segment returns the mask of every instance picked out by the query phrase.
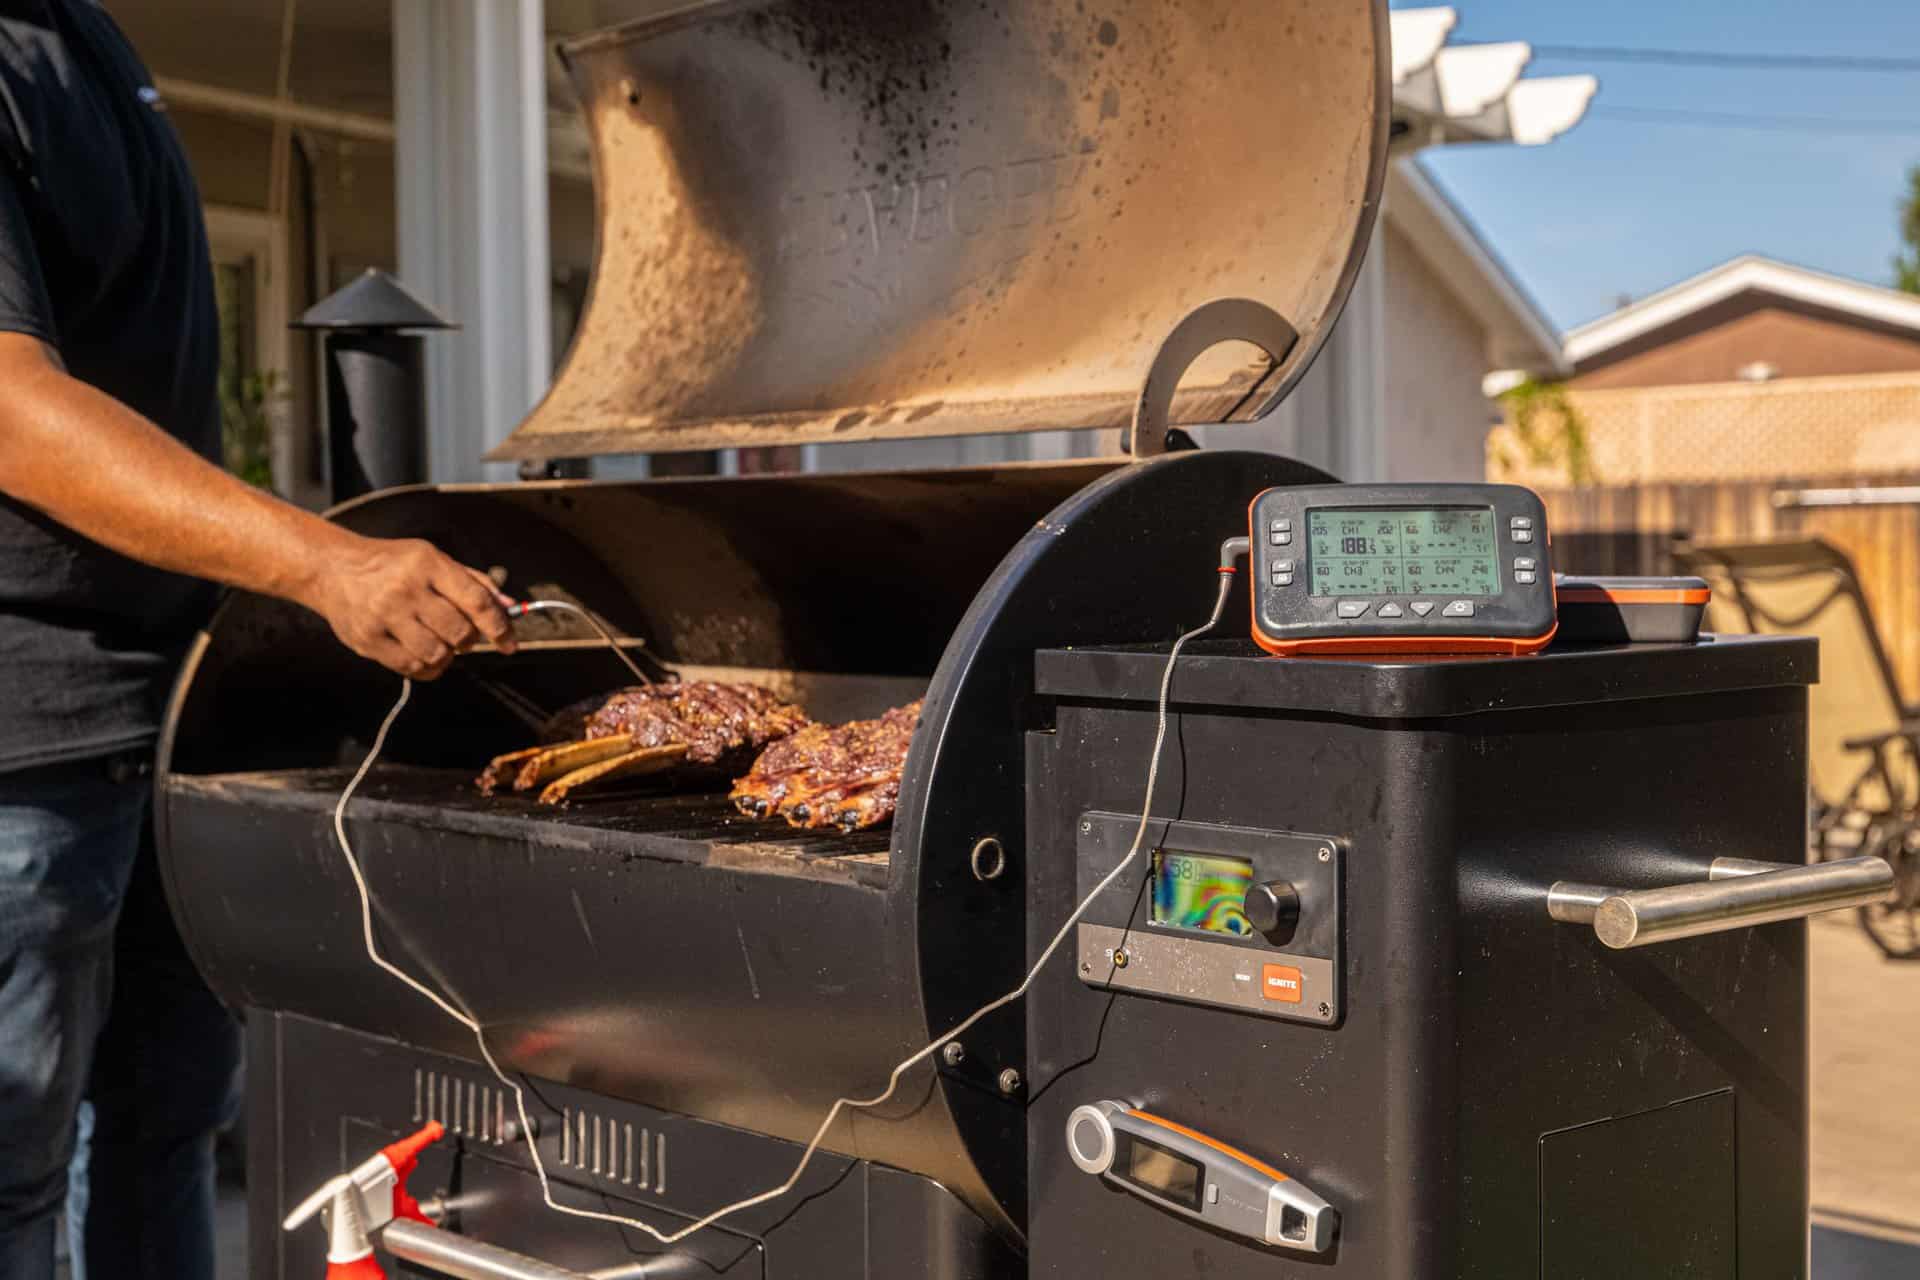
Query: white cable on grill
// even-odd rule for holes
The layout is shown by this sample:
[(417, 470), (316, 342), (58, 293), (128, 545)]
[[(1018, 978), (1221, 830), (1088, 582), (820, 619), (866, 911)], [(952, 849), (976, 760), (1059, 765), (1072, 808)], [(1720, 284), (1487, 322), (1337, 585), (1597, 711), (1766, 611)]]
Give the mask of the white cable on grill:
[[(607, 1222), (640, 1230), (664, 1246), (671, 1246), (733, 1214), (782, 1197), (798, 1185), (837, 1119), (847, 1109), (871, 1109), (891, 1100), (905, 1074), (992, 1013), (1025, 997), (1038, 975), (1094, 902), (1119, 879), (1140, 853), (1148, 827), (1168, 725), (1170, 688), (1175, 663), (1185, 645), (1218, 625), (1232, 587), (1233, 573), (1222, 569), (1218, 596), (1208, 622), (1176, 638), (1163, 669), (1158, 695), (1156, 727), (1139, 822), (1129, 851), (1077, 906), (1038, 956), (1018, 986), (988, 1003), (894, 1067), (883, 1090), (868, 1099), (841, 1097), (832, 1104), (788, 1178), (776, 1187), (722, 1207), (678, 1231), (666, 1234), (645, 1222), (618, 1214), (557, 1204), (519, 1082), (502, 1070), (492, 1055), (478, 1021), (383, 957), (374, 940), (369, 889), (346, 833), (344, 819), (351, 798), (377, 760), (391, 728), (410, 698), (412, 682), (403, 678), (401, 694), (381, 724), (368, 753), (342, 793), (334, 811), (334, 829), (358, 892), (366, 951), (374, 964), (432, 1002), (451, 1018), (473, 1032), (483, 1060), (495, 1077), (514, 1094), (522, 1136), (540, 1183), (545, 1206), (564, 1215)], [(534, 601), (521, 609), (563, 608), (593, 619), (577, 606), (555, 601)]]
[(644, 673), (625, 651), (610, 630), (591, 611), (569, 602), (557, 600), (533, 600), (516, 604), (509, 612), (509, 616), (523, 616), (531, 613), (556, 611), (572, 613), (585, 621), (596, 631), (616, 657), (629, 669), (642, 685), (651, 685), (655, 682)]

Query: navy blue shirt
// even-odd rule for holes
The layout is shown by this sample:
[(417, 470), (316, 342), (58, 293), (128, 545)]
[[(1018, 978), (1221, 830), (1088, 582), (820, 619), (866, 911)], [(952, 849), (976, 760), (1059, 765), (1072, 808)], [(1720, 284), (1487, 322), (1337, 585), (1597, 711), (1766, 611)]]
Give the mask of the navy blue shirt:
[[(70, 374), (123, 402), (207, 458), (219, 457), (218, 319), (199, 197), (180, 143), (147, 71), (109, 16), (90, 0), (0, 0), (0, 330), (29, 334), (57, 349)], [(0, 770), (113, 754), (152, 742), (173, 671), (215, 599), (211, 586), (141, 566), (0, 494)]]

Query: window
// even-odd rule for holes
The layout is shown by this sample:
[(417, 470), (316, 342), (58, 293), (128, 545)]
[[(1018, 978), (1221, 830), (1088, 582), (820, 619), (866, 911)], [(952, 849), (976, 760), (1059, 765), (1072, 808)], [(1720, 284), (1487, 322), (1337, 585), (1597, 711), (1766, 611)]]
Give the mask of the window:
[(266, 488), (285, 487), (285, 459), (289, 444), (284, 411), (287, 370), (287, 297), (284, 264), (284, 230), (281, 221), (260, 212), (209, 206), (205, 215), (214, 268), (215, 293), (220, 317), (220, 390), (224, 461), (229, 470), (249, 482)]

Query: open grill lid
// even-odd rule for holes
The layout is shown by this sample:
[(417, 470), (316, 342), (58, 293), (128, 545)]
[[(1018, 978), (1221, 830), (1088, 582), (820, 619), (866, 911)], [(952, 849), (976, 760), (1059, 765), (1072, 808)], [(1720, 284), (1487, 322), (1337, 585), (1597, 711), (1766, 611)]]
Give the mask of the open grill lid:
[(1177, 422), (1258, 417), (1303, 371), (1344, 301), (1372, 224), (1386, 159), (1385, 3), (1374, 0), (719, 0), (579, 39), (564, 48), (592, 133), (598, 217), (597, 263), (588, 305), (563, 369), (545, 400), (490, 457), (512, 459), (1124, 425), (1164, 338), (1205, 303), (1231, 297), (1262, 303), (1292, 328), (1277, 361), (1237, 341), (1214, 348), (1194, 366), (1172, 411)]

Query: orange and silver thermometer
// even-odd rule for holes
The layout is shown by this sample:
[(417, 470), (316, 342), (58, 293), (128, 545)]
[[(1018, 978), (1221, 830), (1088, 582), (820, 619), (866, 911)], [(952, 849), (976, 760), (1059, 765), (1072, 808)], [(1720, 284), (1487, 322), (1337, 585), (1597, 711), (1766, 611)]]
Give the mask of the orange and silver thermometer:
[(1250, 506), (1249, 550), (1252, 573), (1252, 636), (1260, 646), (1277, 655), (1530, 654), (1547, 646), (1556, 628), (1555, 594), (1545, 508), (1536, 494), (1520, 486), (1487, 484), (1323, 485), (1268, 488)]
[(1332, 1247), (1338, 1228), (1338, 1214), (1319, 1196), (1288, 1175), (1228, 1145), (1183, 1126), (1112, 1100), (1078, 1106), (1067, 1119), (1068, 1154), (1077, 1166), (1160, 1207), (1197, 1220), (1209, 1226), (1277, 1248), (1322, 1254)]

